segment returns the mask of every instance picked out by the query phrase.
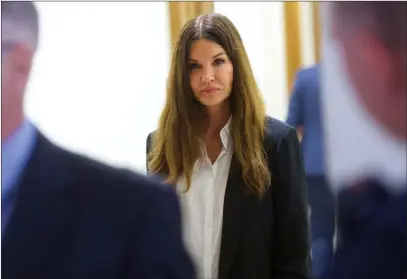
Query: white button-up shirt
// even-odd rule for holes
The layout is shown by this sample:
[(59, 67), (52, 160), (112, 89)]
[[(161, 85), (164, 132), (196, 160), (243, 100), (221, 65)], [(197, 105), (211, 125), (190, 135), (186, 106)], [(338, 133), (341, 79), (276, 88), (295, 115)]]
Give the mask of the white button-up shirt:
[(218, 278), (218, 269), (222, 229), (223, 208), (224, 198), (233, 151), (233, 142), (231, 137), (229, 128), (231, 119), (227, 123), (220, 133), (222, 144), (222, 151), (213, 165), (207, 155), (205, 146), (203, 146), (203, 155), (195, 164), (191, 180), (191, 186), (188, 192), (184, 193), (186, 186), (186, 181), (184, 176), (180, 178), (177, 184), (177, 191), (180, 197), (183, 227), (183, 237), (188, 250), (195, 263), (198, 273), (198, 279), (214, 279)]

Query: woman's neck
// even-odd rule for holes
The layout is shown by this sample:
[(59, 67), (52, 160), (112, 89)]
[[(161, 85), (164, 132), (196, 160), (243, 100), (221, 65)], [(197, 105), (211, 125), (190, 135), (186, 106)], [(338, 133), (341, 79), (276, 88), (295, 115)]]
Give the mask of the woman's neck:
[(226, 124), (228, 121), (230, 117), (230, 112), (229, 105), (227, 104), (223, 104), (218, 106), (208, 107), (206, 111), (207, 115), (207, 121), (206, 134), (219, 134), (219, 133)]

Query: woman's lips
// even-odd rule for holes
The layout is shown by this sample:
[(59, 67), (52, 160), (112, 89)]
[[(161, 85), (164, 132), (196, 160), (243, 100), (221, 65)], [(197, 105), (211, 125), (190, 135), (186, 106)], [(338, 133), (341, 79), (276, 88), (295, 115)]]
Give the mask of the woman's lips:
[(208, 88), (201, 91), (205, 94), (210, 94), (215, 92), (219, 90), (220, 89), (214, 88)]

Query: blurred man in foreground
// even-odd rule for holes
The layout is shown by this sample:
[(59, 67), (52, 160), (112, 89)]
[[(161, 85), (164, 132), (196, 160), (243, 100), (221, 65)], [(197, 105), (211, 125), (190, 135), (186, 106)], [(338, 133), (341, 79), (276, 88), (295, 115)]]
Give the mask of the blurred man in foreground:
[[(328, 4), (328, 28), (342, 55), (337, 62), (344, 62), (344, 66), (354, 90), (339, 83), (337, 95), (332, 94), (332, 79), (339, 73), (329, 70), (333, 61), (328, 59), (324, 61), (324, 104), (327, 151), (327, 165), (333, 188), (338, 195), (339, 211), (339, 224), (341, 232), (341, 243), (335, 256), (333, 271), (324, 276), (328, 279), (407, 279), (406, 265), (407, 260), (406, 173), (406, 95), (407, 14), (407, 2), (338, 2)], [(329, 54), (330, 50), (326, 47), (325, 51)]]
[(112, 278), (189, 279), (194, 278), (194, 270), (181, 240), (179, 205), (175, 193), (157, 183), (127, 171), (112, 168), (62, 149), (51, 143), (24, 117), (23, 108), (24, 94), (38, 40), (38, 16), (33, 2), (1, 2), (2, 35), (1, 41), (2, 51), (2, 203), (2, 279), (26, 278), (31, 279), (69, 279)]

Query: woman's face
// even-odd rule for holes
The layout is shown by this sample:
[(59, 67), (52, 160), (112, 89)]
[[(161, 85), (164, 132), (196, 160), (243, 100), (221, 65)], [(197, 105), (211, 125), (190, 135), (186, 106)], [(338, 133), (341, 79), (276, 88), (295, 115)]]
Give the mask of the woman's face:
[(194, 42), (191, 46), (189, 61), (190, 71), (191, 69), (190, 82), (195, 98), (203, 105), (208, 107), (213, 106), (217, 106), (224, 103), (231, 93), (233, 80), (233, 67), (232, 63), (227, 55), (225, 50), (219, 45), (211, 41), (203, 39), (201, 39)]

